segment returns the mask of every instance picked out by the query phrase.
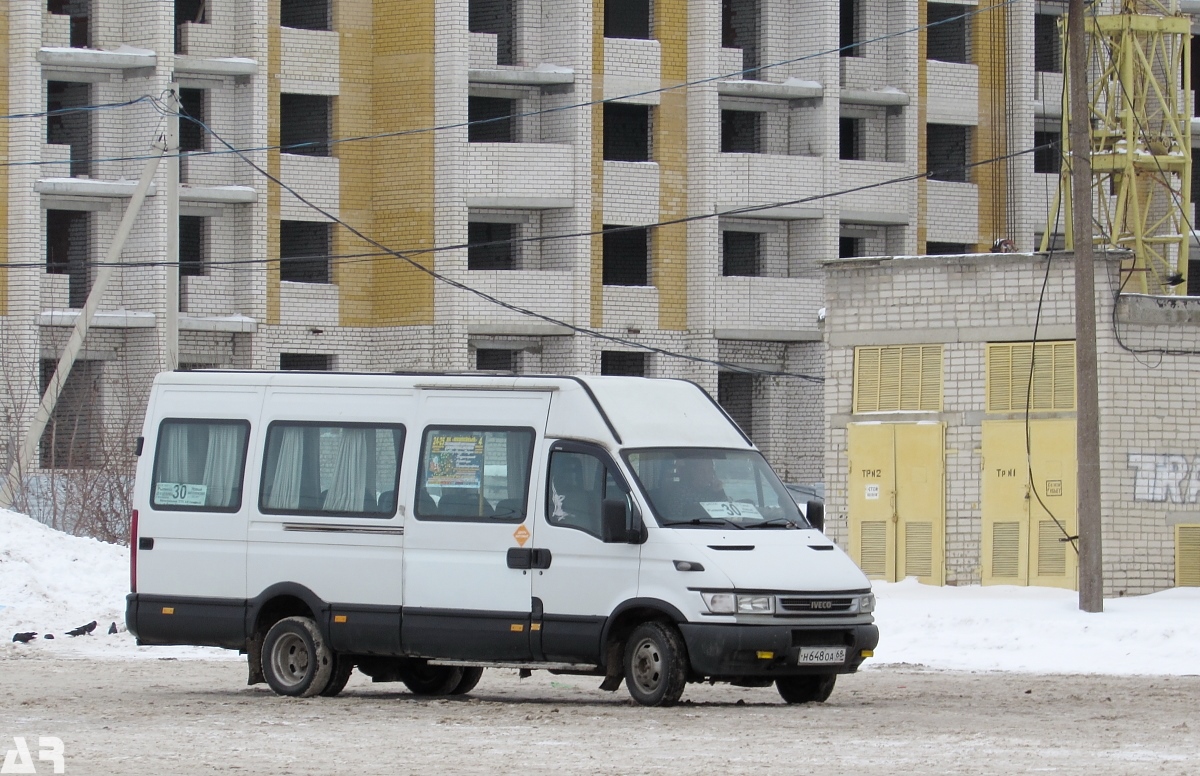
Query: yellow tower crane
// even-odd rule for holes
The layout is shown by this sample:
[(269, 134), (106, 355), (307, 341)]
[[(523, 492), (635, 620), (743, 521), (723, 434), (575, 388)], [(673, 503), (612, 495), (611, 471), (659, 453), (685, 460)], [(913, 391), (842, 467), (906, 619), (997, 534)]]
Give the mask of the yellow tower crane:
[[(1191, 19), (1178, 13), (1175, 0), (1118, 0), (1119, 13), (1094, 13), (1086, 20), (1091, 78), (1088, 84), (1093, 200), (1096, 204), (1093, 243), (1129, 250), (1131, 257), (1121, 267), (1121, 292), (1158, 294), (1185, 294), (1191, 226), (1191, 113), (1188, 102), (1191, 89), (1190, 45)], [(1069, 96), (1063, 97), (1063, 158), (1058, 198), (1067, 214), (1071, 212), (1070, 195)], [(1073, 231), (1067, 218), (1066, 247), (1073, 247)], [(1055, 219), (1053, 214), (1041, 248), (1045, 250)]]

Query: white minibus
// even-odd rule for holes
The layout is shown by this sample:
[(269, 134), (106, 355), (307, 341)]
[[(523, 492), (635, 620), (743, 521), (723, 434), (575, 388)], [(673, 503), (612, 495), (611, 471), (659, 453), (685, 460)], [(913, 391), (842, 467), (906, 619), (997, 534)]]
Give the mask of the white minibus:
[(212, 645), (246, 653), (250, 680), (289, 696), (337, 695), (355, 669), (377, 681), (401, 681), (417, 694), (462, 694), (472, 690), (487, 666), (596, 676), (610, 692), (623, 683), (642, 705), (673, 705), (690, 682), (721, 681), (743, 686), (775, 686), (788, 703), (824, 701), (839, 674), (854, 672), (878, 643), (870, 583), (845, 553), (823, 535), (819, 504), (804, 515), (755, 446), (704, 389), (684, 380), (607, 377), (194, 371), (159, 374), (154, 383), (139, 447), (126, 623), (141, 644)]

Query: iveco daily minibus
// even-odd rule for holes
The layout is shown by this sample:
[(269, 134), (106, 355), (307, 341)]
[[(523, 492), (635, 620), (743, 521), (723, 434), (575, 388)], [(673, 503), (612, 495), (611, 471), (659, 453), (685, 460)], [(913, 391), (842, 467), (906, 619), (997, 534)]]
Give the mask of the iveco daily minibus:
[(870, 583), (852, 561), (803, 515), (758, 450), (704, 390), (687, 381), (613, 377), (344, 374), (201, 371), (158, 375), (149, 401), (136, 477), (128, 625), (141, 644), (213, 645), (246, 653), (251, 683), (265, 681), (276, 693), (300, 697), (338, 694), (355, 668), (377, 681), (401, 681), (420, 695), (469, 693), (487, 666), (595, 675), (607, 691), (625, 684), (633, 698), (646, 706), (677, 703), (688, 682), (722, 681), (744, 686), (775, 686), (788, 703), (824, 701), (839, 674), (855, 671), (878, 643)]

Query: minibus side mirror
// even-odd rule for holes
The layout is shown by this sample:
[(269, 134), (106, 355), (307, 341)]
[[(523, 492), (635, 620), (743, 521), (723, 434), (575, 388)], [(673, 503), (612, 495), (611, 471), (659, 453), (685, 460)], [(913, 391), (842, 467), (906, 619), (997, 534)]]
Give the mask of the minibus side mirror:
[(626, 501), (622, 499), (605, 499), (602, 504), (601, 538), (604, 543), (616, 543), (639, 544), (642, 540), (640, 528), (631, 530), (628, 524), (628, 514)]
[(806, 507), (806, 518), (811, 525), (818, 530), (823, 532), (825, 524), (824, 515), (824, 506), (823, 502), (815, 501), (808, 501)]

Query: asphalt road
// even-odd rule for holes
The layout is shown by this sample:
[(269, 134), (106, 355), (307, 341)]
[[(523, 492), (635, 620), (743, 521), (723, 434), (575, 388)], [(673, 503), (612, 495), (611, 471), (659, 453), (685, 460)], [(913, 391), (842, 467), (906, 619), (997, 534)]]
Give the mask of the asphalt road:
[(265, 686), (247, 687), (242, 662), (197, 660), (92, 660), (63, 658), (32, 651), (0, 659), (0, 755), (13, 747), (12, 736), (25, 736), (39, 773), (52, 773), (50, 762), (36, 762), (38, 736), (61, 737), (68, 774), (290, 774), (571, 773), (734, 774), (753, 773), (874, 774), (1197, 774), (1200, 764), (1200, 677), (1050, 676), (929, 671), (918, 667), (877, 667), (841, 680), (827, 704), (789, 707), (771, 690), (690, 684), (679, 707), (652, 710), (634, 705), (623, 689), (613, 694), (597, 690), (598, 679), (538, 673), (523, 681), (510, 671), (488, 671), (472, 695), (451, 700), (414, 697), (401, 684), (373, 684), (357, 674), (341, 697), (298, 700), (275, 697)]

